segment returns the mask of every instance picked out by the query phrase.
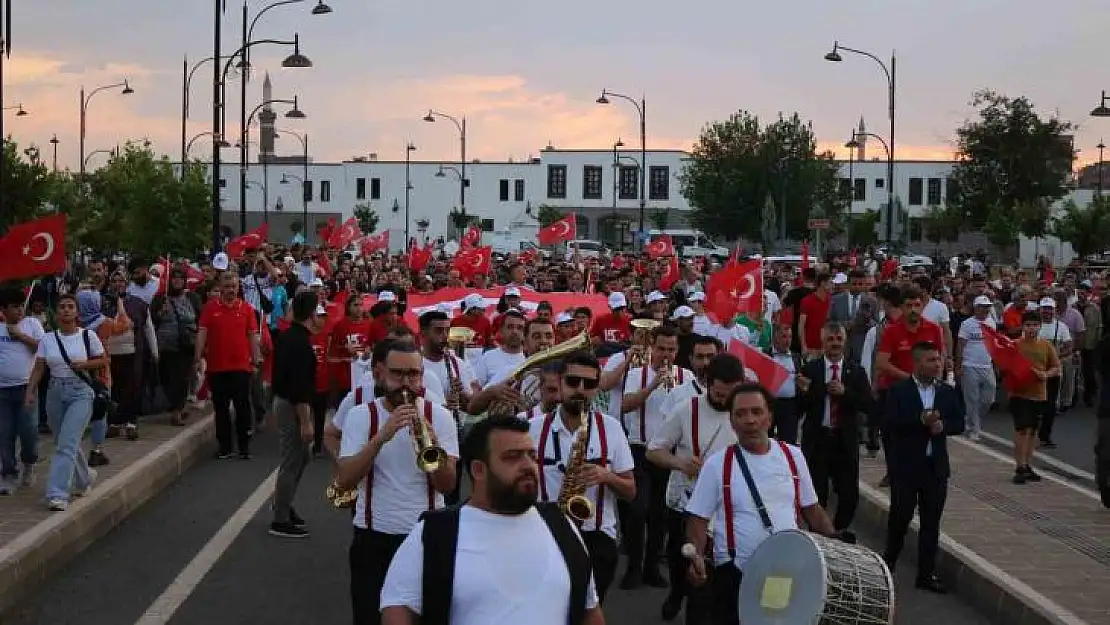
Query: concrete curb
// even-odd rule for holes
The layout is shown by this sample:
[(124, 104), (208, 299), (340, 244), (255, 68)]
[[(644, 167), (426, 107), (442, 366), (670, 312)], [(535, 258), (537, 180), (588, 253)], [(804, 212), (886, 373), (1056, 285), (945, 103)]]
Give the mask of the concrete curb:
[(97, 485), (87, 496), (74, 501), (67, 513), (54, 514), (0, 549), (0, 615), (15, 607), (96, 540), (102, 537), (146, 502), (169, 486), (195, 462), (211, 450), (214, 437), (214, 423), (209, 412), (195, 417), (196, 421), (137, 461), (109, 479)]
[[(954, 592), (991, 622), (1007, 625), (1089, 625), (1086, 621), (999, 568), (942, 532), (937, 565), (939, 575), (952, 584)], [(860, 503), (857, 518), (866, 525), (876, 527), (885, 535), (890, 503), (888, 495), (873, 487), (860, 482)], [(915, 517), (908, 532), (903, 556), (915, 561), (919, 524)]]

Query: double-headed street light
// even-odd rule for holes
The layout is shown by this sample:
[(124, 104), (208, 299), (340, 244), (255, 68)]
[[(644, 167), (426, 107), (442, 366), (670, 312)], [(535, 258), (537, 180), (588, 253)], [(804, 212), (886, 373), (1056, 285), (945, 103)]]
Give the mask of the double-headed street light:
[(80, 173), (83, 177), (86, 171), (85, 160), (86, 162), (85, 148), (87, 121), (87, 112), (89, 103), (94, 96), (99, 93), (106, 90), (122, 87), (121, 95), (131, 95), (135, 91), (129, 86), (129, 81), (125, 79), (123, 82), (106, 85), (97, 88), (86, 94), (83, 86), (80, 91), (80, 115), (79, 138), (79, 151)]
[[(292, 107), (284, 116), (290, 119), (303, 119), (307, 117), (299, 108), (298, 95), (291, 100), (287, 99), (273, 99), (262, 102), (256, 107), (244, 121), (239, 145), (240, 151), (240, 204), (239, 208), (240, 216), (240, 235), (244, 235), (247, 229), (246, 192), (246, 176), (248, 165), (248, 130), (250, 121), (262, 109), (273, 104), (288, 104)], [(268, 224), (268, 207), (264, 207), (264, 222)]]
[(23, 107), (21, 103), (15, 106), (4, 107), (2, 111), (16, 110), (15, 116), (18, 117), (26, 116), (28, 114)]
[(610, 98), (619, 98), (631, 103), (635, 108), (639, 116), (641, 146), (641, 152), (639, 172), (639, 220), (637, 241), (642, 243), (645, 230), (646, 196), (646, 102), (644, 96), (639, 100), (623, 94), (603, 89), (596, 102), (602, 105), (611, 104)]
[(437, 118), (445, 118), (454, 123), (460, 134), (460, 167), (458, 172), (460, 183), (460, 203), (461, 219), (458, 225), (460, 237), (467, 224), (466, 211), (466, 190), (469, 185), (469, 181), (466, 176), (466, 143), (467, 139), (466, 120), (465, 116), (460, 119), (430, 108), (428, 112), (422, 119), (426, 122), (435, 122)]
[[(307, 133), (303, 134), (281, 127), (280, 132), (288, 134), (295, 138), (300, 142), (302, 149), (303, 178), (299, 178), (302, 182), (309, 179), (309, 142)], [(307, 224), (308, 220), (308, 200), (307, 195), (302, 188), (302, 217), (303, 223)], [(268, 165), (269, 161), (263, 162), (264, 176), (264, 180), (268, 180)], [(272, 137), (276, 139), (280, 136), (276, 131)], [(284, 174), (281, 184), (287, 184)], [(307, 234), (308, 230), (305, 230), (305, 241), (308, 241)], [(268, 202), (268, 194), (263, 200)]]

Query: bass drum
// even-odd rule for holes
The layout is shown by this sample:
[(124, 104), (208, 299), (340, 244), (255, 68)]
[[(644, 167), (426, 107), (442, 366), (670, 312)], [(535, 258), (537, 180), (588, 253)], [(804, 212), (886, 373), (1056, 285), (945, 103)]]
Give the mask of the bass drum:
[(880, 556), (866, 547), (850, 544), (799, 530), (789, 530), (774, 534), (762, 542), (745, 564), (739, 595), (739, 616), (744, 625), (894, 625), (894, 584), (890, 571)]

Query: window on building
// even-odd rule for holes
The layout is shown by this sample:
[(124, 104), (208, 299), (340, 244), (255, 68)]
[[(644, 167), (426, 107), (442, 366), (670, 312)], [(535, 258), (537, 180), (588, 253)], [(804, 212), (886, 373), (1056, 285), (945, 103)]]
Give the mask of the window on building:
[(583, 167), (583, 199), (602, 199), (603, 170), (601, 166), (587, 165)]
[(566, 193), (567, 169), (565, 165), (549, 165), (547, 172), (547, 194), (548, 198), (557, 199), (562, 199), (566, 198)]
[(380, 178), (372, 178), (370, 186), (370, 200), (377, 200), (381, 199), (381, 182)]
[(495, 227), (494, 223), (494, 219), (482, 219), (480, 223), (480, 227), (483, 232), (493, 232)]
[(841, 197), (847, 200), (851, 200), (853, 196), (852, 181), (848, 178), (839, 178), (839, 192)]
[(619, 174), (619, 198), (627, 200), (630, 199), (638, 199), (638, 186), (639, 182), (638, 177), (639, 172), (638, 167), (632, 166), (621, 166)]
[(366, 179), (361, 177), (356, 179), (356, 200), (366, 200)]
[(651, 166), (649, 169), (649, 199), (654, 200), (669, 200), (669, 185), (670, 175), (669, 166)]
[(854, 193), (853, 195), (854, 201), (866, 201), (866, 178), (856, 178), (854, 181)]
[(320, 186), (320, 202), (330, 202), (330, 181), (321, 181)]
[(501, 179), (499, 182), (499, 197), (500, 201), (504, 202), (509, 200), (509, 180), (505, 179)]
[(525, 181), (522, 179), (515, 179), (514, 182), (514, 201), (519, 202), (525, 201)]
[(923, 205), (923, 178), (910, 178), (909, 181), (908, 200), (908, 204), (912, 206)]
[(942, 202), (942, 181), (938, 178), (929, 178), (927, 181), (927, 204), (930, 206), (939, 206)]
[(222, 188), (226, 188), (227, 186), (227, 180), (223, 178), (219, 178), (219, 187)]
[(883, 178), (879, 178), (875, 179), (875, 188), (880, 189), (886, 188), (885, 187), (885, 179)]
[(313, 201), (313, 184), (311, 180), (304, 180), (303, 183), (303, 196), (305, 201), (309, 202)]

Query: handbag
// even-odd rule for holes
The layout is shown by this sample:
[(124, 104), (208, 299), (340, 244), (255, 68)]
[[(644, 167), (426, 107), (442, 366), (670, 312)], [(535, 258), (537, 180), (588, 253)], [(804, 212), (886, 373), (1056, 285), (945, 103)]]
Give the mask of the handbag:
[[(53, 331), (54, 337), (63, 360), (76, 376), (88, 385), (93, 391), (94, 395), (91, 421), (99, 421), (115, 413), (118, 408), (117, 404), (113, 401), (110, 388), (100, 380), (93, 377), (84, 371), (73, 368), (73, 364), (61, 341), (58, 331)], [(81, 329), (82, 337), (84, 343), (86, 356), (91, 353), (91, 346), (87, 330)]]

